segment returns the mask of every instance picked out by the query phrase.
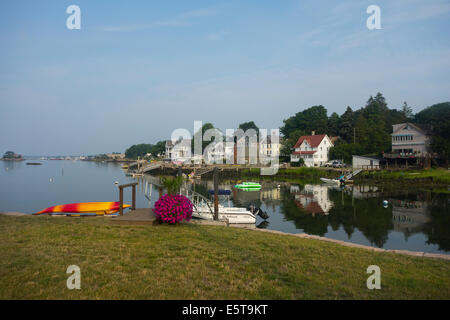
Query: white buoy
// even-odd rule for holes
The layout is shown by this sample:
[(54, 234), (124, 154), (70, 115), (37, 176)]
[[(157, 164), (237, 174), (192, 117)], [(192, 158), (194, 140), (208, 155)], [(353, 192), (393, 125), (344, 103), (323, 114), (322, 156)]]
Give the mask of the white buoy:
[(53, 178), (50, 178), (49, 181), (52, 182), (53, 182)]
[(117, 184), (120, 182), (116, 181), (113, 183), (117, 185)]

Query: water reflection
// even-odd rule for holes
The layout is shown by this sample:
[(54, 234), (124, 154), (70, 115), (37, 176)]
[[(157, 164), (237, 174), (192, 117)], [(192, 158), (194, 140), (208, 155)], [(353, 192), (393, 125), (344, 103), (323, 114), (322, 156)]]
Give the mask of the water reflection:
[[(241, 206), (256, 205), (267, 211), (270, 217), (266, 223), (258, 218), (257, 227), (295, 233), (300, 232), (389, 249), (400, 249), (430, 252), (450, 252), (450, 213), (448, 209), (449, 195), (416, 190), (388, 190), (378, 187), (366, 185), (341, 187), (316, 184), (292, 184), (262, 183), (262, 191), (250, 192), (233, 189), (235, 181), (221, 182), (220, 188), (233, 190), (232, 199), (234, 205)], [(212, 181), (197, 183), (196, 188), (202, 188), (202, 183), (206, 196), (207, 190), (213, 188)], [(388, 200), (388, 205), (383, 208), (383, 200)]]
[(302, 210), (315, 216), (315, 214), (323, 214), (328, 215), (329, 211), (333, 206), (333, 202), (329, 198), (328, 194), (330, 187), (323, 185), (316, 185), (306, 184), (301, 192), (299, 186), (291, 186), (290, 191), (294, 196), (294, 201), (297, 206)]

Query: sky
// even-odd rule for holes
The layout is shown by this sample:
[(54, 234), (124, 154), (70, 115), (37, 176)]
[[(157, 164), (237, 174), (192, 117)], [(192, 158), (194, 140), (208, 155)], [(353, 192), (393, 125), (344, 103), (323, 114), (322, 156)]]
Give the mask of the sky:
[[(183, 127), (193, 132), (194, 120), (211, 123), (222, 130), (236, 128), (241, 122), (254, 121), (261, 128), (272, 129), (280, 127), (285, 119), (313, 105), (323, 105), (331, 112), (342, 114), (348, 105), (356, 110), (364, 106), (370, 96), (380, 92), (384, 95), (390, 108), (400, 108), (405, 100), (415, 113), (435, 103), (450, 101), (450, 1), (438, 0), (300, 0), (269, 1), (261, 0), (200, 1), (48, 0), (4, 0), (0, 5), (0, 155), (9, 150), (26, 155), (85, 155), (125, 151), (131, 145), (169, 139), (173, 130)], [(81, 30), (70, 30), (66, 27), (67, 7), (74, 4), (81, 9)], [(380, 7), (381, 29), (369, 30), (365, 24), (370, 15), (366, 11), (371, 4)]]

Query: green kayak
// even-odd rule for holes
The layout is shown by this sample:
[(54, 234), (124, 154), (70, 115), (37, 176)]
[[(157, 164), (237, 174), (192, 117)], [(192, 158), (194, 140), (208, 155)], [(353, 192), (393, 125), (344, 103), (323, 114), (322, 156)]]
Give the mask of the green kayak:
[(243, 182), (243, 183), (235, 185), (235, 188), (243, 190), (259, 190), (261, 189), (261, 185), (259, 183), (249, 182)]

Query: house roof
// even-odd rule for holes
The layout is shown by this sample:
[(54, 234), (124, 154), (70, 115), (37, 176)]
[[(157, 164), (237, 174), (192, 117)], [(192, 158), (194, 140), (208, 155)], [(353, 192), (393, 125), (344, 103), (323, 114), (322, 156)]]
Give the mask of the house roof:
[(427, 135), (431, 134), (431, 126), (426, 124), (421, 124), (406, 122), (404, 123), (394, 124), (393, 127), (397, 129), (391, 134), (393, 135), (398, 131), (403, 129), (405, 125), (406, 126), (411, 126), (416, 128), (417, 130), (422, 131), (422, 133)]
[(321, 134), (319, 135), (305, 136), (301, 136), (298, 140), (294, 147), (294, 148), (298, 148), (303, 142), (305, 139), (311, 147), (317, 147), (325, 137), (327, 135), (325, 134)]
[(318, 202), (314, 201), (309, 202), (306, 206), (306, 207), (298, 200), (294, 200), (295, 204), (301, 209), (309, 213), (315, 213), (313, 214), (319, 213), (324, 214), (325, 212), (322, 208)]
[(370, 156), (351, 155), (353, 156), (351, 157), (359, 158), (363, 159), (372, 160), (380, 161), (382, 159), (381, 157), (373, 156), (368, 157)]

